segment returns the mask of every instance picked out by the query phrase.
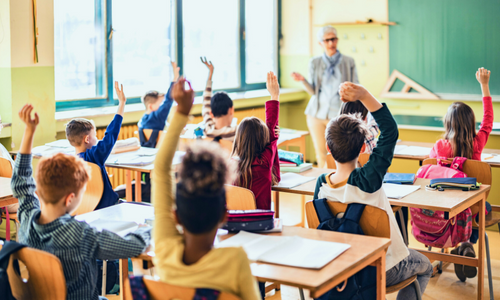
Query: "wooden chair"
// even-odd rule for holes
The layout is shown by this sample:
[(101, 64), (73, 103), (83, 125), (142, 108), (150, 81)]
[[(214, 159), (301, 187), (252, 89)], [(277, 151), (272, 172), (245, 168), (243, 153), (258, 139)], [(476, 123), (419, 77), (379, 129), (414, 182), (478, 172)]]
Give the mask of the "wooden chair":
[[(475, 177), (479, 183), (490, 185), (492, 184), (492, 179), (491, 166), (486, 162), (468, 159), (463, 163), (463, 172), (467, 174), (468, 177)], [(487, 233), (485, 231), (485, 243), (487, 263), (489, 285), (490, 299), (494, 299), (493, 292), (493, 287), (490, 255), (489, 242)], [(492, 212), (485, 221), (485, 227), (489, 227), (497, 224), (500, 230), (500, 207), (492, 207)], [(433, 158), (428, 158), (423, 161), (422, 165), (433, 164), (437, 164), (437, 159)], [(478, 208), (475, 206), (471, 208), (473, 216), (478, 213)], [(474, 217), (473, 220), (473, 228), (477, 229), (478, 225)], [(486, 191), (486, 198), (487, 200), (490, 191)], [(441, 263), (438, 270), (441, 271), (442, 267)], [(450, 163), (453, 159), (449, 159)]]
[[(145, 137), (148, 141), (151, 136), (153, 132), (153, 130), (151, 129), (142, 129)], [(156, 144), (156, 148), (158, 148), (165, 134), (165, 132), (164, 131), (160, 131), (158, 135), (158, 138)]]
[(102, 179), (101, 170), (98, 165), (93, 163), (87, 162), (87, 163), (91, 168), (91, 177), (88, 183), (87, 182), (87, 187), (80, 204), (76, 211), (72, 215), (78, 215), (90, 212), (94, 210), (97, 206), (102, 196), (104, 188), (103, 180)]
[[(370, 154), (366, 153), (362, 153), (358, 158), (358, 163), (359, 167), (361, 167), (365, 165), (368, 162)], [(327, 168), (330, 169), (336, 169), (336, 165), (335, 161), (332, 156), (331, 153), (328, 153), (326, 158)]]
[(251, 190), (241, 187), (230, 185), (225, 185), (226, 193), (227, 210), (251, 210), (256, 209), (256, 202), (254, 194)]
[[(390, 238), (390, 225), (388, 216), (385, 210), (372, 206), (366, 205), (359, 223), (365, 235), (384, 238)], [(386, 294), (395, 293), (411, 284), (415, 285), (417, 295), (417, 299), (421, 300), (421, 293), (419, 284), (417, 280), (417, 276), (415, 275), (395, 285), (386, 287)], [(306, 203), (306, 214), (308, 226), (310, 228), (317, 228), (320, 223), (312, 200)], [(347, 208), (347, 204), (338, 202), (328, 201), (329, 208), (334, 216), (341, 212), (345, 212)]]
[[(144, 276), (143, 280), (147, 291), (151, 300), (190, 300), (194, 298), (195, 292), (195, 288), (182, 287), (178, 286), (171, 285), (167, 283), (162, 282), (157, 279), (150, 276)], [(217, 300), (238, 300), (241, 299), (232, 294), (224, 292), (221, 292)], [(130, 284), (125, 285), (125, 299), (132, 299), (132, 295), (131, 291)]]
[[(58, 258), (50, 253), (26, 247), (11, 255), (9, 265), (7, 271), (13, 296), (19, 300), (29, 299), (50, 300), (62, 300), (66, 299), (67, 292), (65, 279), (61, 263)], [(18, 261), (20, 261), (25, 265), (29, 275), (29, 279), (23, 279), (19, 266)]]
[(13, 171), (11, 163), (8, 159), (1, 157), (0, 158), (0, 177), (12, 178), (12, 173)]

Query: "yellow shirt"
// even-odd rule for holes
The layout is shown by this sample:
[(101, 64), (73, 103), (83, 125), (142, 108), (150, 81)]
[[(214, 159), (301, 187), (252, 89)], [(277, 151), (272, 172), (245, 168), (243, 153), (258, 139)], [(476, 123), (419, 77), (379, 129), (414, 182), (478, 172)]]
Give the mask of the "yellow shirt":
[(155, 210), (154, 236), (156, 257), (155, 255), (154, 262), (161, 280), (173, 285), (196, 288), (209, 288), (233, 294), (243, 299), (260, 299), (260, 294), (256, 280), (251, 273), (250, 264), (246, 254), (242, 248), (221, 248), (213, 249), (193, 265), (184, 265), (183, 260), (184, 242), (183, 237), (176, 228), (176, 224), (172, 214), (172, 207), (174, 203), (175, 187), (171, 166), (180, 135), (188, 120), (188, 116), (176, 112), (169, 126), (165, 137), (160, 146), (155, 162), (155, 167), (153, 173), (152, 197)]

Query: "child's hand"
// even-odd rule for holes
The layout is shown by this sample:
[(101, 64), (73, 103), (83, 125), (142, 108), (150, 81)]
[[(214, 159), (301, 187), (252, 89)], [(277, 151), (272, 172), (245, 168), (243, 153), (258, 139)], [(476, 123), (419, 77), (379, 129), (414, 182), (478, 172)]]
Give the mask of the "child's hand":
[(173, 61), (171, 63), (173, 71), (174, 76), (173, 81), (174, 82), (175, 82), (179, 79), (180, 75), (180, 67), (178, 67), (177, 63)]
[(305, 81), (305, 79), (301, 74), (296, 72), (292, 72), (291, 75), (291, 76), (293, 80), (301, 82), (301, 81)]
[(279, 138), (280, 132), (280, 128), (281, 127), (277, 126), (275, 128), (275, 136)]
[(33, 105), (29, 104), (25, 104), (19, 112), (19, 116), (22, 121), (22, 122), (26, 124), (26, 129), (31, 130), (29, 131), (34, 132), (36, 128), (39, 123), (39, 117), (37, 113), (35, 111), (34, 116), (34, 118), (31, 118), (31, 113), (33, 110)]
[[(180, 77), (178, 81), (174, 84), (172, 92), (172, 96), (178, 105), (177, 111), (185, 115), (189, 115), (193, 102), (195, 93), (192, 88), (190, 82), (184, 79), (186, 78)], [(189, 89), (185, 91), (185, 85), (186, 81), (188, 83)]]
[(117, 81), (115, 81), (115, 90), (117, 94), (119, 101), (120, 104), (125, 104), (127, 99), (126, 99), (125, 95), (123, 91), (123, 85), (121, 84), (119, 89), (119, 85)]
[(279, 96), (280, 92), (279, 85), (276, 75), (272, 72), (268, 72), (267, 75), (266, 87), (269, 92), (271, 96), (271, 100), (279, 100)]
[(212, 76), (214, 71), (214, 66), (211, 61), (209, 61), (205, 58), (207, 57), (200, 57), (201, 62), (206, 65), (209, 70), (209, 80), (212, 80)]
[(344, 83), (340, 85), (340, 89), (339, 91), (340, 97), (343, 102), (352, 102), (358, 100), (362, 101), (364, 97), (368, 94), (368, 92), (363, 86), (349, 82), (344, 82)]
[(476, 78), (481, 85), (487, 85), (489, 82), (490, 75), (491, 71), (488, 70), (480, 67), (476, 73)]

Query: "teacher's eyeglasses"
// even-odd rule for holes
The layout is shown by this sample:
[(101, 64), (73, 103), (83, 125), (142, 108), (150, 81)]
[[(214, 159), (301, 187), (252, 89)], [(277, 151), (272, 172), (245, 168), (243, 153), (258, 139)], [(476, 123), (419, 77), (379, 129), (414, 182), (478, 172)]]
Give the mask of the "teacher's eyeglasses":
[(325, 43), (331, 42), (333, 43), (339, 39), (337, 37), (333, 37), (335, 38), (325, 39), (322, 41)]

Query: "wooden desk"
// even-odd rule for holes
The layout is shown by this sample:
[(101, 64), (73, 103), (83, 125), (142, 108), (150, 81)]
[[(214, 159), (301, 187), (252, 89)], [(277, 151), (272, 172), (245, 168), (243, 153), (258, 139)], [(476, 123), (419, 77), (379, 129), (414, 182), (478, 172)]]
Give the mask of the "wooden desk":
[[(417, 250), (425, 255), (431, 260), (435, 260), (471, 266), (478, 267), (478, 276), (477, 299), (483, 299), (484, 289), (485, 232), (485, 210), (486, 192), (490, 190), (490, 185), (481, 185), (480, 189), (472, 191), (446, 190), (442, 192), (425, 190), (425, 186), (429, 184), (430, 179), (417, 179), (414, 185), (420, 185), (421, 189), (399, 200), (393, 199), (389, 199), (390, 204), (394, 206), (402, 206), (420, 208), (443, 211), (448, 213), (450, 219), (467, 208), (470, 208), (474, 211), (478, 211), (479, 217), (478, 228), (479, 232), (478, 249), (477, 258), (471, 258), (455, 255), (422, 250)], [(291, 189), (284, 189), (280, 188), (278, 191), (303, 195), (314, 195), (314, 187), (310, 182)], [(321, 173), (321, 170), (313, 169), (310, 174), (310, 176), (315, 172)]]
[[(11, 188), (11, 178), (0, 177), (0, 207), (5, 207), (12, 204), (18, 203), (18, 199), (14, 198), (13, 195)], [(8, 211), (6, 208), (6, 240), (10, 242), (10, 216)]]
[[(298, 134), (301, 136), (300, 137), (288, 140), (281, 142), (278, 143), (278, 147), (284, 146), (288, 152), (290, 146), (294, 146), (299, 148), (299, 152), (303, 154), (304, 156), (304, 161), (306, 157), (306, 136), (310, 134), (308, 131), (304, 131), (294, 130), (294, 134)], [(287, 130), (289, 130), (284, 128), (283, 127), (282, 131)]]
[[(352, 246), (348, 250), (319, 270), (300, 268), (257, 262), (259, 263), (251, 263), (252, 274), (261, 282), (272, 282), (309, 290), (310, 296), (316, 298), (340, 284), (348, 278), (367, 266), (377, 266), (377, 299), (385, 299), (385, 258), (387, 249), (390, 243), (390, 239), (348, 234), (343, 233), (295, 227), (283, 226), (283, 233), (275, 233), (270, 235), (293, 236), (298, 236), (310, 239), (336, 242), (349, 244)], [(151, 263), (154, 256), (154, 249), (148, 249), (150, 250), (138, 257), (146, 262)], [(231, 236), (231, 234), (222, 237), (218, 236), (222, 240)], [(122, 260), (123, 266), (128, 260)]]

